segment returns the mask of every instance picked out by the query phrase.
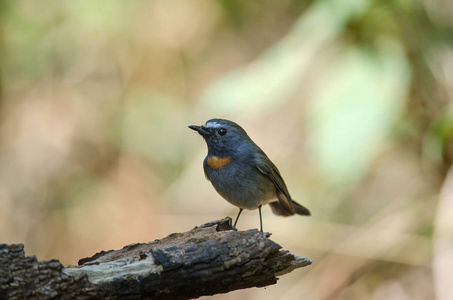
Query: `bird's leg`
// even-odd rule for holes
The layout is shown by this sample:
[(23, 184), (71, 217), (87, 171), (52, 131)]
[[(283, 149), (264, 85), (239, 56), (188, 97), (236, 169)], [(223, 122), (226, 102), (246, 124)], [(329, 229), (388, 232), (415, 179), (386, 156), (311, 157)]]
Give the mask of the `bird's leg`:
[(242, 214), (240, 213), (244, 210), (241, 208), (240, 208), (239, 212), (236, 218), (235, 222), (233, 226), (233, 230), (237, 231), (236, 226), (238, 220), (240, 215)]
[(260, 229), (262, 233), (263, 231), (262, 220), (261, 209), (261, 205), (257, 208), (259, 208), (259, 212), (260, 222)]

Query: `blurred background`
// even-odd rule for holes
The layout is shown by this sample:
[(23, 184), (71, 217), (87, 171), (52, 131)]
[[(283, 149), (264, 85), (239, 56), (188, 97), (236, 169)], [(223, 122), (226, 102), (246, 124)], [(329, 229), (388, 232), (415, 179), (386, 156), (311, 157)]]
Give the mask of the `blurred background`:
[[(393, 1), (369, 0), (243, 1), (239, 0), (141, 1), (5, 1), (0, 1), (0, 243), (25, 243), (26, 255), (37, 255), (39, 260), (57, 258), (64, 264), (76, 264), (78, 260), (102, 250), (117, 249), (134, 242), (146, 242), (208, 222), (237, 214), (237, 209), (222, 199), (205, 179), (201, 165), (207, 149), (201, 137), (186, 127), (218, 116), (238, 122), (278, 166), (294, 198), (311, 209), (313, 217), (276, 218), (267, 207), (263, 209), (264, 227), (283, 248), (314, 259), (313, 265), (282, 276), (277, 285), (219, 295), (216, 299), (453, 299), (453, 169), (453, 2), (440, 0)], [(237, 227), (242, 230), (259, 227), (258, 212), (244, 212)]]

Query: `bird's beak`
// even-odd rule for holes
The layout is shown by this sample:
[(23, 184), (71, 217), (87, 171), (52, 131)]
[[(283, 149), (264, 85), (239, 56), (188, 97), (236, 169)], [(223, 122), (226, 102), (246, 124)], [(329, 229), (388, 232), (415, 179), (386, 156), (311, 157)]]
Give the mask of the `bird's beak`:
[(191, 129), (196, 131), (201, 135), (203, 136), (207, 134), (208, 133), (202, 126), (190, 125), (191, 126), (187, 126)]

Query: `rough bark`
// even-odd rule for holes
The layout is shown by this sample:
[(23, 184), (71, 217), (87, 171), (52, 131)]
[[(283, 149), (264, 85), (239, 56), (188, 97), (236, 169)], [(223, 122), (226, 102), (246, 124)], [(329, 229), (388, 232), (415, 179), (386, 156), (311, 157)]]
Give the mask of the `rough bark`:
[(139, 243), (126, 246), (119, 250), (102, 251), (89, 258), (80, 259), (79, 266), (64, 266), (57, 260), (37, 261), (36, 257), (25, 257), (24, 245), (0, 245), (0, 299), (27, 299), (31, 298), (44, 299), (186, 299), (226, 292), (239, 289), (254, 287), (261, 287), (277, 283), (277, 277), (292, 271), (297, 268), (312, 264), (310, 259), (292, 254), (281, 249), (279, 245), (269, 239), (269, 234), (263, 233), (255, 229), (246, 231), (232, 231), (230, 217), (222, 220), (208, 223), (183, 233), (174, 233), (163, 239), (147, 243)]

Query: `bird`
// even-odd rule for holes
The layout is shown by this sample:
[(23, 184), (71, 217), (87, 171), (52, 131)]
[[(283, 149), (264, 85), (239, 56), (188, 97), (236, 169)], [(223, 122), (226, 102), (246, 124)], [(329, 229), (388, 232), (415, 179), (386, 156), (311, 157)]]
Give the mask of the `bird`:
[(273, 213), (280, 216), (291, 216), (296, 214), (310, 216), (310, 212), (307, 208), (293, 200), (283, 179), (277, 167), (259, 147), (255, 144), (242, 127), (230, 120), (215, 118), (209, 120), (202, 126), (193, 125), (187, 126), (201, 135), (207, 144), (208, 152), (203, 162), (204, 175), (211, 183), (217, 192), (226, 200), (240, 209), (233, 226), (233, 230), (237, 230), (236, 226), (243, 209), (254, 210), (259, 209), (260, 229), (263, 233), (261, 210), (262, 205), (269, 204)]

